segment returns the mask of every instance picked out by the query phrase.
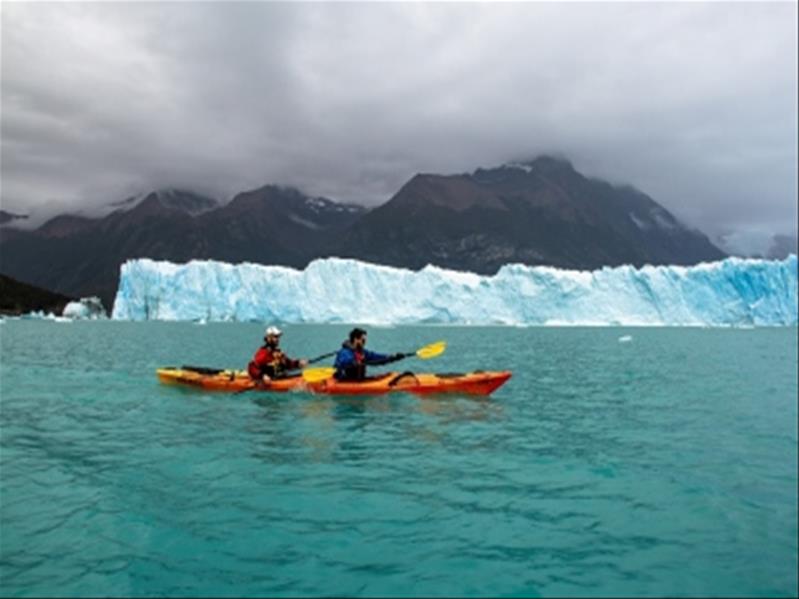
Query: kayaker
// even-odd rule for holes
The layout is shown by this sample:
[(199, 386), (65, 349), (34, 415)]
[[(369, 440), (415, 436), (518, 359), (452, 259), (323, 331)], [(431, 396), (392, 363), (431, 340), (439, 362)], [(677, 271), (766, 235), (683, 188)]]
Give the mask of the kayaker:
[(404, 358), (407, 354), (399, 353), (388, 355), (370, 351), (365, 349), (367, 338), (367, 331), (356, 327), (349, 334), (348, 340), (343, 343), (341, 349), (337, 352), (334, 365), (336, 369), (334, 376), (339, 381), (357, 381), (366, 379), (366, 365), (384, 365)]
[(303, 359), (290, 359), (279, 347), (282, 332), (277, 326), (270, 326), (265, 330), (264, 343), (256, 352), (253, 358), (249, 363), (247, 369), (251, 379), (261, 382), (268, 383), (273, 379), (286, 378), (287, 371), (306, 367), (309, 361)]

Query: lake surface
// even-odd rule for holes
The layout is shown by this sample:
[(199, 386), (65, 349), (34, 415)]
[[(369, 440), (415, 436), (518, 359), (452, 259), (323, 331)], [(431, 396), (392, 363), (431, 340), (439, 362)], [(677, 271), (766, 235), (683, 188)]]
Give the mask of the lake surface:
[[(0, 330), (0, 594), (8, 596), (281, 595), (740, 596), (797, 594), (797, 329), (721, 329), (422, 327), (370, 328), (370, 348), (380, 351), (409, 351), (440, 338), (449, 341), (447, 353), (431, 361), (405, 360), (401, 368), (436, 371), (510, 368), (515, 376), (489, 399), (422, 399), (405, 395), (359, 399), (291, 394), (212, 394), (158, 385), (153, 369), (166, 365), (244, 366), (261, 340), (261, 324), (228, 324), (5, 321)], [(290, 355), (312, 357), (338, 348), (349, 326), (287, 326), (283, 345)]]

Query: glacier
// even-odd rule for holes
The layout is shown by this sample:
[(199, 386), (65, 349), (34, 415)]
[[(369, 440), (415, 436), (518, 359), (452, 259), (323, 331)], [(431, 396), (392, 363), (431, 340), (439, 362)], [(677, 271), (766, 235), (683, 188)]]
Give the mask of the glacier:
[(112, 318), (118, 320), (248, 321), (294, 323), (355, 323), (388, 325), (418, 323), (490, 325), (763, 326), (797, 326), (797, 256), (778, 261), (734, 258), (691, 266), (606, 267), (595, 271), (572, 271), (552, 267), (509, 264), (490, 277), (429, 266), (415, 271), (338, 258), (316, 259), (303, 270), (245, 263), (235, 265), (214, 261), (193, 261), (183, 264), (145, 259), (130, 260), (122, 265)]

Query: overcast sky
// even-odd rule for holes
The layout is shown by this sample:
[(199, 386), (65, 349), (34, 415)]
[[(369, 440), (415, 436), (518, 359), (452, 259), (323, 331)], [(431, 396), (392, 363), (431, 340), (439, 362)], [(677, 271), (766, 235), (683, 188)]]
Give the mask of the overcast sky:
[(688, 223), (713, 234), (727, 230), (795, 232), (797, 217), (797, 3), (627, 4), (280, 4), (276, 3), (14, 4), (2, 3), (2, 208), (36, 212), (46, 205), (96, 206), (158, 187), (185, 187), (226, 199), (234, 193), (269, 182), (296, 185), (304, 192), (373, 205), (386, 200), (415, 172), (457, 173), (552, 152), (567, 156), (583, 173), (636, 185)]

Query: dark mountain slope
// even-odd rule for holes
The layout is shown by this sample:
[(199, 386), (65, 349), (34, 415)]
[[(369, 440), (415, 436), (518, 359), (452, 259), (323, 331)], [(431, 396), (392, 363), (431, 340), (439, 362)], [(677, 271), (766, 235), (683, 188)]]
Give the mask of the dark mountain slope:
[(399, 266), (418, 268), (430, 263), (445, 267), (491, 274), (507, 262), (551, 265), (568, 268), (592, 269), (607, 265), (686, 264), (723, 258), (724, 254), (701, 233), (684, 226), (652, 199), (631, 187), (618, 187), (580, 175), (567, 161), (544, 157), (528, 163), (478, 170), (472, 174), (450, 176), (416, 175), (389, 202), (367, 214), (348, 230), (346, 237), (333, 246), (331, 253)]
[(193, 259), (214, 259), (232, 262), (250, 261), (301, 267), (316, 254), (319, 246), (366, 211), (362, 207), (340, 204), (321, 198), (310, 198), (291, 188), (268, 186), (238, 196), (225, 206), (218, 206), (214, 200), (178, 190), (154, 193), (122, 202), (121, 208), (102, 218), (96, 219), (70, 215), (57, 216), (34, 231), (0, 230), (0, 271), (21, 280), (75, 296), (99, 295), (105, 305), (111, 306), (116, 292), (120, 265), (128, 259), (143, 257), (181, 262)]
[(72, 298), (20, 282), (0, 274), (0, 314), (19, 315), (34, 311), (43, 311), (47, 313), (51, 312), (59, 316), (66, 305)]

